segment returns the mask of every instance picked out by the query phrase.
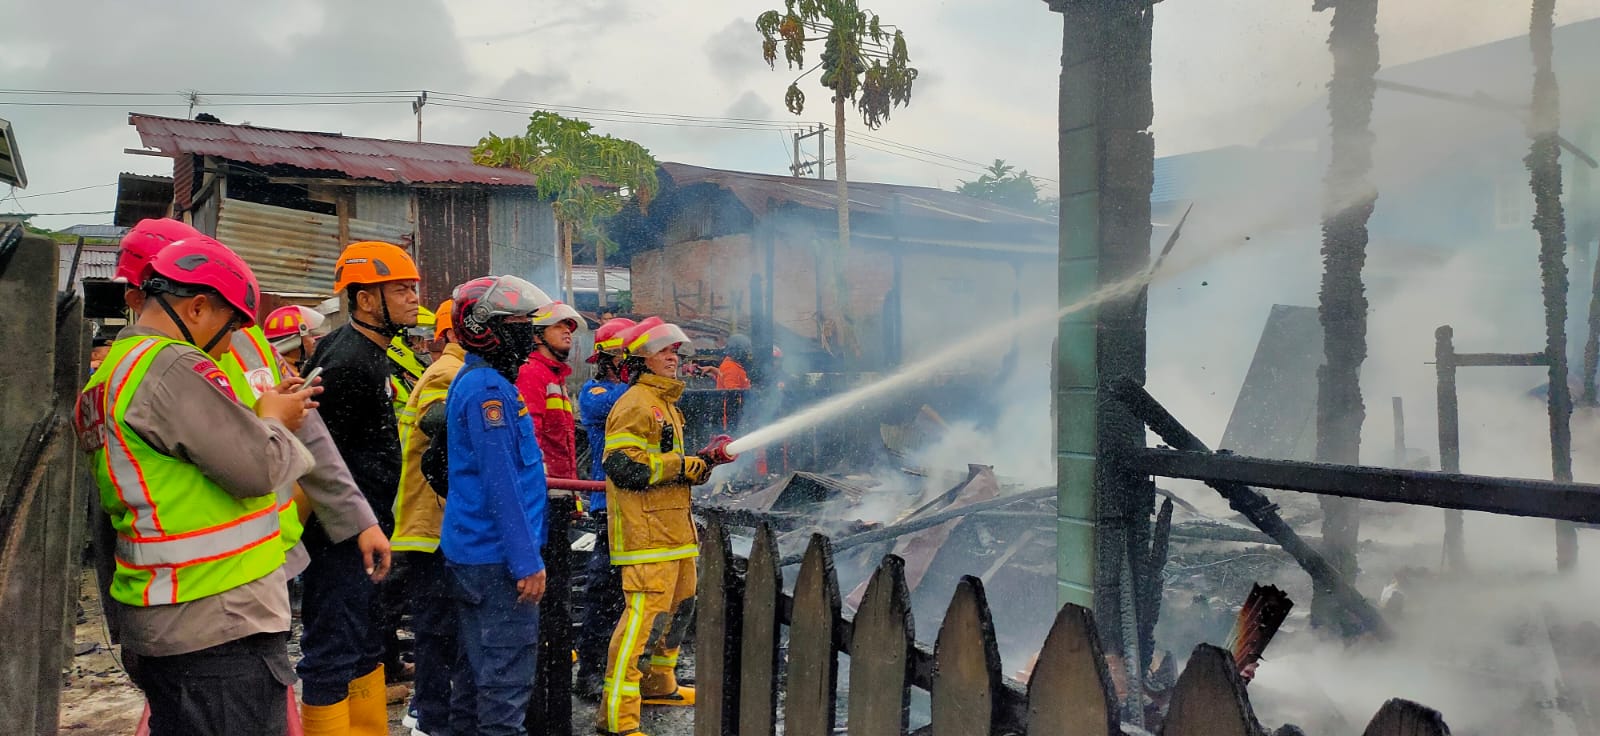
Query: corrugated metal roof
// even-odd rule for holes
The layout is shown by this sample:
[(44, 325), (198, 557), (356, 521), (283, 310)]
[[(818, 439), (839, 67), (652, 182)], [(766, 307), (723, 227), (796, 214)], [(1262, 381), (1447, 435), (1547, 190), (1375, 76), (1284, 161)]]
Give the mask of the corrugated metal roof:
[[(596, 265), (574, 264), (572, 268), (572, 285), (575, 292), (596, 292), (598, 288), (598, 274)], [(631, 291), (631, 273), (628, 268), (608, 265), (606, 269), (606, 280), (607, 294)]]
[[(108, 280), (113, 278), (117, 251), (114, 247), (94, 246), (85, 246), (78, 263), (75, 281), (79, 283), (85, 280)], [(66, 289), (74, 255), (78, 247), (76, 243), (61, 243), (59, 248), (58, 271), (58, 289)]]
[(143, 144), (170, 156), (197, 154), (262, 165), (286, 165), (309, 170), (338, 172), (356, 178), (405, 183), (472, 183), (490, 185), (534, 186), (537, 179), (523, 171), (482, 166), (472, 163), (469, 147), (452, 145), (354, 137), (328, 133), (294, 131), (161, 117), (130, 113), (129, 122), (138, 130)]
[[(250, 266), (265, 293), (332, 294), (334, 266), (340, 250), (338, 219), (333, 216), (225, 198), (221, 203), (216, 238), (235, 250)], [(350, 218), (348, 225), (351, 240), (379, 240), (404, 245), (409, 233), (399, 227)]]
[[(851, 182), (848, 187), (851, 213), (886, 215), (896, 214), (897, 200), (899, 216), (985, 224), (1040, 225), (1055, 227), (1054, 218), (1019, 211), (955, 192), (933, 188), (866, 182)], [(835, 181), (716, 169), (663, 161), (661, 168), (678, 188), (703, 183), (713, 184), (730, 192), (753, 214), (760, 216), (767, 212), (769, 203), (790, 204), (813, 209), (834, 210), (837, 202)]]
[(111, 239), (119, 239), (127, 232), (129, 228), (112, 225), (100, 225), (78, 224), (60, 231), (66, 235), (88, 238)]

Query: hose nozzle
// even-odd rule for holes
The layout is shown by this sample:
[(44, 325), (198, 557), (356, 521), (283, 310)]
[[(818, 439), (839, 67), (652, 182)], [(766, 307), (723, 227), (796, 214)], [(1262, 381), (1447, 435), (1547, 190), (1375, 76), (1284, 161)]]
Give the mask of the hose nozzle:
[(729, 453), (727, 448), (734, 439), (730, 436), (725, 434), (714, 437), (708, 445), (697, 453), (698, 456), (712, 466), (727, 464), (736, 460), (737, 456)]

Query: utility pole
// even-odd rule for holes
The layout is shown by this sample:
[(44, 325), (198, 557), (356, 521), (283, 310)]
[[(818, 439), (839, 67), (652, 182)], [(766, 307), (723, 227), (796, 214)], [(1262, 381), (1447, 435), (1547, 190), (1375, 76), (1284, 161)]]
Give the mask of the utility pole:
[(427, 103), (428, 97), (425, 89), (413, 102), (413, 111), (416, 117), (417, 133), (417, 142), (422, 142), (422, 116), (421, 111)]
[[(797, 177), (804, 173), (809, 173), (815, 164), (818, 179), (824, 179), (825, 163), (824, 153), (825, 145), (826, 125), (818, 124), (816, 128), (802, 134), (798, 133), (793, 134), (794, 146), (794, 158), (791, 165), (791, 175)], [(814, 162), (800, 162), (800, 142), (813, 136), (818, 137), (818, 159)]]

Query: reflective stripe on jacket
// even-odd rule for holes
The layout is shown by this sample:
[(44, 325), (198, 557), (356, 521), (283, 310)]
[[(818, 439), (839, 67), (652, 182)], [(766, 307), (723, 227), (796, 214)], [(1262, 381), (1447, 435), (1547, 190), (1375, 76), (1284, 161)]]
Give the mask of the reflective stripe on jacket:
[(428, 411), (446, 400), (449, 386), (462, 367), (465, 355), (460, 345), (448, 344), (439, 358), (425, 371), (399, 417), (402, 452), (402, 465), (399, 488), (394, 504), (395, 530), (391, 539), (393, 551), (434, 552), (438, 549), (445, 502), (433, 489), (422, 472), (422, 457), (434, 441), (417, 428), (417, 423)]
[(576, 421), (571, 400), (565, 388), (565, 381), (571, 372), (571, 367), (536, 351), (519, 370), (516, 386), (533, 417), (536, 437), (544, 458), (546, 472), (549, 477), (564, 478), (577, 478), (576, 443)]
[(683, 382), (646, 373), (620, 397), (607, 417), (604, 448), (611, 564), (626, 565), (676, 560), (698, 556), (696, 531), (690, 515), (690, 486), (683, 476), (684, 446), (684, 418), (676, 404), (685, 387)]
[(112, 598), (131, 606), (147, 606), (179, 603), (215, 595), (264, 577), (285, 564), (285, 547), (279, 543), (278, 502), (272, 494), (240, 500), (205, 476), (195, 465), (156, 451), (127, 425), (125, 416), (136, 390), (159, 352), (182, 343), (159, 337), (134, 337), (117, 341), (80, 396), (79, 415), (91, 413), (103, 441), (90, 455), (102, 503), (117, 533), (116, 567), (111, 586)]
[[(233, 332), (229, 350), (218, 363), (233, 389), (236, 398), (246, 406), (253, 408), (264, 390), (281, 384), (284, 377), (280, 369), (280, 360), (259, 325)], [(280, 510), (279, 517), (280, 534), (286, 551), (294, 548), (303, 536), (304, 526), (300, 520), (299, 509), (289, 487), (279, 497)]]

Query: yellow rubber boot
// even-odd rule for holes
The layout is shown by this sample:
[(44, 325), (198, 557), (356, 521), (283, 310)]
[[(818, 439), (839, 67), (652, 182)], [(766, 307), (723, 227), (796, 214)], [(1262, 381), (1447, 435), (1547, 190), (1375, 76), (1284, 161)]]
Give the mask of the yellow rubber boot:
[(380, 664), (377, 668), (365, 675), (351, 682), (349, 689), (349, 736), (388, 736), (389, 732), (387, 701), (387, 692), (384, 666)]
[(304, 736), (346, 736), (350, 735), (350, 701), (348, 698), (335, 704), (324, 706), (300, 705), (300, 719)]
[(672, 692), (659, 695), (646, 695), (642, 697), (642, 704), (648, 706), (695, 706), (695, 692), (694, 688), (680, 685)]

